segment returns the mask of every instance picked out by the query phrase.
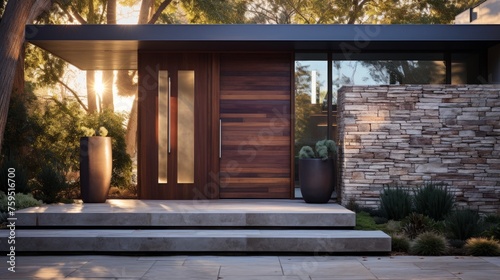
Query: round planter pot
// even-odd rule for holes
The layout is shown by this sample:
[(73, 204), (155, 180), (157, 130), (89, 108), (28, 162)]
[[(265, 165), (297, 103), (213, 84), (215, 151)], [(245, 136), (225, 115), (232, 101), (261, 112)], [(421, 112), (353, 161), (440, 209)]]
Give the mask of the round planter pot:
[(96, 136), (94, 137), (82, 137), (80, 140), (80, 174), (81, 196), (84, 203), (102, 203), (106, 201), (110, 186), (112, 171), (112, 142), (110, 137), (102, 137)]
[(335, 187), (335, 163), (333, 159), (322, 160), (320, 159), (299, 159), (299, 174), (300, 186), (303, 198), (308, 203), (327, 203), (331, 197)]

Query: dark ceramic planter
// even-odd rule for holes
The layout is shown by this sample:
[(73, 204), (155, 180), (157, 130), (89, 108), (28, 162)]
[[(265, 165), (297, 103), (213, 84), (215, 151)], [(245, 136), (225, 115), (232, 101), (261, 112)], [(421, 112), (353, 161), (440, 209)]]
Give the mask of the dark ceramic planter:
[(110, 186), (112, 171), (112, 143), (110, 137), (97, 137), (82, 137), (80, 140), (80, 174), (81, 196), (84, 203), (103, 203), (106, 201)]
[(299, 164), (299, 174), (300, 186), (303, 198), (308, 203), (327, 203), (330, 199), (334, 190), (336, 177), (335, 174), (335, 163), (333, 159), (322, 160), (320, 159), (300, 159)]

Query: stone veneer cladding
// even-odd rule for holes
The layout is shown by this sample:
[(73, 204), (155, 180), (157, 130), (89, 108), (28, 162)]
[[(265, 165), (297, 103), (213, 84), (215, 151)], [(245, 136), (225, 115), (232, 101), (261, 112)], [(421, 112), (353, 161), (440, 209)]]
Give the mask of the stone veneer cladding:
[(393, 86), (344, 86), (339, 93), (339, 145), (342, 149), (340, 154), (341, 190), (342, 204), (346, 205), (351, 198), (362, 206), (375, 208), (378, 204), (379, 194), (384, 184), (398, 183), (404, 186), (415, 187), (429, 180), (448, 183), (456, 193), (458, 205), (467, 206), (486, 212), (498, 212), (500, 204), (500, 85), (395, 85)]

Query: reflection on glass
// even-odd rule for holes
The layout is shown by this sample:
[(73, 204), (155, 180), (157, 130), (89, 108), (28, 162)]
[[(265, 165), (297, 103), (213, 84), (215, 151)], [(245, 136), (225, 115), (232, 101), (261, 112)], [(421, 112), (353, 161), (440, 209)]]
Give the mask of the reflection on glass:
[(168, 71), (159, 70), (158, 97), (158, 163), (158, 183), (167, 183), (168, 165), (168, 141), (169, 133), (168, 135), (169, 99), (169, 84)]
[(328, 112), (327, 103), (327, 78), (328, 74), (327, 67), (327, 61), (302, 60), (295, 63), (295, 152), (297, 156), (301, 147), (305, 145), (314, 145), (320, 139), (325, 139), (327, 136), (327, 116)]
[(195, 126), (194, 114), (195, 94), (194, 96), (195, 87), (194, 85), (195, 75), (194, 71), (178, 71), (178, 137), (177, 141), (178, 149), (178, 183), (194, 183), (194, 162), (195, 158), (194, 153), (194, 124)]
[(482, 83), (485, 81), (480, 77), (479, 68), (479, 63), (480, 59), (478, 53), (453, 53), (451, 59), (451, 84), (471, 84)]

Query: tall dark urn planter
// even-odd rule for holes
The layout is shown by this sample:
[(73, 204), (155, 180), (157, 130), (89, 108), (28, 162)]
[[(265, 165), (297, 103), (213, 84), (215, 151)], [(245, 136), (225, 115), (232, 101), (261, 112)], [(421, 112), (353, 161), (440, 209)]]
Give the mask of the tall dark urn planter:
[(82, 137), (80, 140), (80, 174), (81, 196), (84, 203), (105, 203), (110, 187), (112, 172), (112, 143), (110, 137), (92, 136), (94, 137)]
[(331, 158), (324, 160), (316, 158), (305, 158), (299, 160), (299, 173), (300, 187), (303, 198), (307, 203), (327, 203), (330, 199), (334, 190), (336, 178), (335, 171), (335, 161)]

